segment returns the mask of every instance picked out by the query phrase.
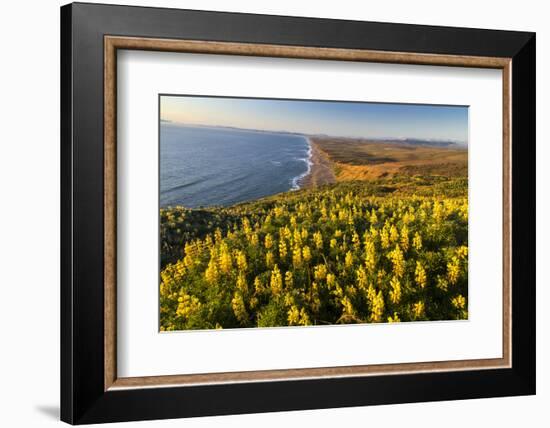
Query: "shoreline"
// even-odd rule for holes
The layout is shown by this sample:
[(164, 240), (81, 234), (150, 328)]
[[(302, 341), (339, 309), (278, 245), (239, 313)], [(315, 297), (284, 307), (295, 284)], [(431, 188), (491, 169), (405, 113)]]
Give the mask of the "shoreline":
[(296, 183), (299, 189), (306, 189), (334, 183), (337, 181), (332, 167), (332, 163), (328, 157), (311, 139), (306, 137), (309, 147), (308, 171), (301, 177), (297, 178)]
[(300, 159), (307, 163), (307, 168), (306, 172), (294, 177), (291, 181), (292, 185), (290, 191), (294, 191), (299, 190), (303, 188), (302, 183), (305, 178), (310, 175), (312, 170), (313, 164), (312, 158), (313, 154), (312, 152), (313, 150), (311, 141), (306, 137), (304, 137), (308, 145), (307, 158)]

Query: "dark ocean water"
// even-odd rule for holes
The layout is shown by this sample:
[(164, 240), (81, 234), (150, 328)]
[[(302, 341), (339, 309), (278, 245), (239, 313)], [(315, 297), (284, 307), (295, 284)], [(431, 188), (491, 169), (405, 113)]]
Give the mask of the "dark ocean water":
[(280, 133), (273, 133), (220, 128), (191, 127), (161, 122), (160, 141), (160, 207), (179, 205), (191, 208), (219, 205), (226, 206), (263, 197), (298, 188), (300, 178), (307, 174), (310, 168), (309, 158), (310, 148), (305, 137)]

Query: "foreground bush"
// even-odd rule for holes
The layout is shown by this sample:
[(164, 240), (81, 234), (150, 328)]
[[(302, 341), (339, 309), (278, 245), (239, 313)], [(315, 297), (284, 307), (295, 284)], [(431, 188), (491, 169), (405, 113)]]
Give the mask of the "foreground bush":
[(325, 188), (287, 193), (259, 201), (228, 208), (193, 210), (178, 207), (161, 210), (161, 255), (160, 312), (161, 330), (202, 329), (301, 325), (467, 319), (468, 253), (468, 209), (466, 180), (416, 179), (371, 183), (359, 182), (333, 185)]

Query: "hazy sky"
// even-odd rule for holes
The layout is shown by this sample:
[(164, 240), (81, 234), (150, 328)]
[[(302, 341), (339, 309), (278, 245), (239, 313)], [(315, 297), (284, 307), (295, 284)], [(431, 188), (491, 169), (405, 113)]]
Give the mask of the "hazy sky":
[(468, 108), (460, 106), (436, 106), (430, 105), (313, 101), (265, 99), (252, 99), (182, 96), (161, 96), (161, 119), (188, 124), (197, 124), (209, 126), (227, 126), (276, 131), (286, 131), (310, 134), (326, 134), (334, 136), (371, 138), (411, 138), (449, 140), (467, 142), (468, 136)]

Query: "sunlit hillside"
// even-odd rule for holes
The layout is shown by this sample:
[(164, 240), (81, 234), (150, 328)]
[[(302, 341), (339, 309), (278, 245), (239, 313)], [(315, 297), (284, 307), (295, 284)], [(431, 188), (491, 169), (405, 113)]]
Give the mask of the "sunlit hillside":
[(416, 142), (395, 142), (315, 137), (311, 139), (314, 145), (331, 159), (336, 176), (339, 181), (370, 180), (399, 175), (406, 175), (410, 176), (419, 175), (426, 176), (467, 177), (468, 153), (465, 147), (450, 143), (427, 142), (424, 144)]
[[(322, 187), (285, 193), (257, 201), (229, 207), (191, 210), (181, 207), (161, 209), (161, 261), (160, 312), (161, 330), (201, 329), (386, 322), (467, 319), (468, 222), (467, 179), (463, 173), (449, 176), (402, 171), (394, 176), (363, 181), (343, 181)], [(349, 162), (338, 162), (343, 165), (354, 166)]]

